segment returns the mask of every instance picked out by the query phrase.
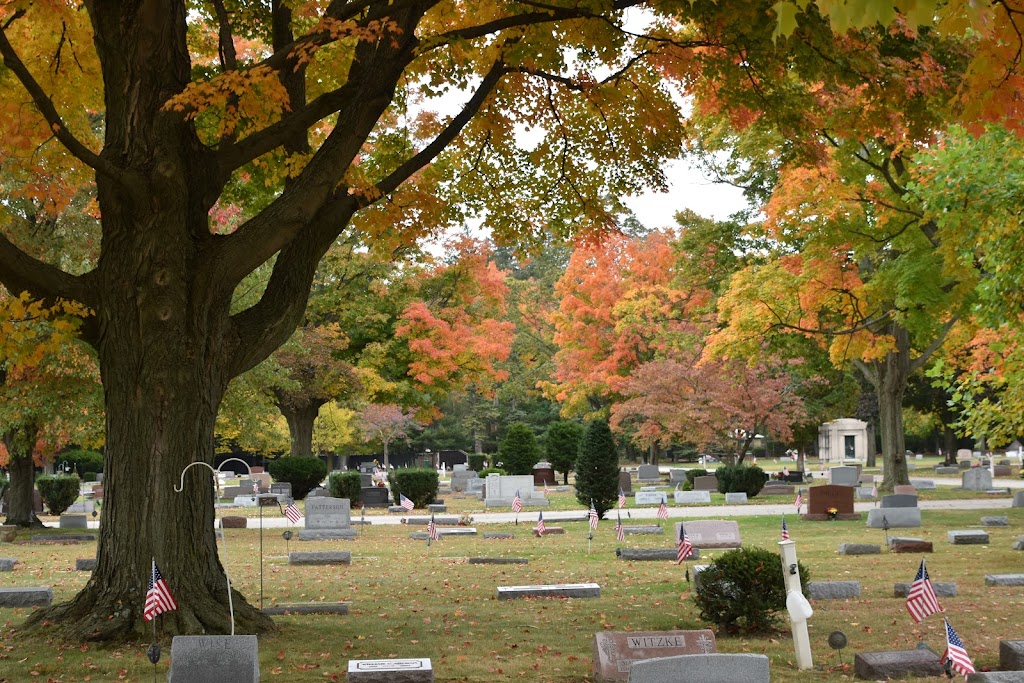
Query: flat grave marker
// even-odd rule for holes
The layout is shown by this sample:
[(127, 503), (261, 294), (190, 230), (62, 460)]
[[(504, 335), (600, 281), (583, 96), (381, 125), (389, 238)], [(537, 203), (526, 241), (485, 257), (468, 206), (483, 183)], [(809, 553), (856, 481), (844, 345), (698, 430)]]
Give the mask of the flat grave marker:
[(558, 584), (511, 586), (497, 586), (497, 600), (505, 600), (538, 597), (578, 597), (582, 598), (595, 597), (600, 597), (600, 586), (596, 583), (584, 583), (580, 584)]
[(769, 660), (766, 655), (756, 654), (710, 653), (657, 658), (638, 662), (633, 665), (628, 679), (629, 683), (769, 683)]
[(347, 683), (433, 683), (434, 677), (431, 659), (427, 658), (411, 659), (352, 660), (348, 662)]
[(857, 677), (872, 680), (885, 680), (907, 676), (930, 677), (943, 676), (943, 668), (938, 654), (926, 649), (914, 649), (912, 650), (856, 653), (854, 661), (854, 669)]

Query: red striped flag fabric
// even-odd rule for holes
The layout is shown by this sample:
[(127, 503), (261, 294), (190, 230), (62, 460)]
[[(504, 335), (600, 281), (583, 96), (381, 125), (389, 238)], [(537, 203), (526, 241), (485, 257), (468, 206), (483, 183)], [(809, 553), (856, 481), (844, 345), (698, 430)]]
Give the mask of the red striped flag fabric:
[(965, 649), (962, 641), (948, 621), (944, 619), (947, 641), (947, 647), (942, 657), (942, 662), (949, 662), (952, 669), (963, 675), (966, 679), (968, 674), (976, 672), (972, 662)]
[(666, 505), (664, 499), (660, 504), (657, 513), (657, 517), (660, 519), (667, 520), (669, 517), (669, 513)]
[(303, 518), (303, 514), (294, 503), (290, 503), (284, 508), (284, 513), (288, 520), (293, 523), (299, 523)]
[(618, 520), (615, 528), (617, 541), (621, 542), (624, 541), (624, 528), (621, 521), (621, 516), (618, 516)]
[(408, 511), (412, 511), (415, 506), (413, 502), (403, 494), (400, 494), (400, 506)]
[(429, 539), (435, 541), (439, 540), (438, 528), (435, 522), (434, 515), (432, 514), (427, 528)]
[(618, 498), (618, 508), (624, 508), (627, 502), (627, 498), (622, 488), (620, 487)]
[(177, 609), (177, 604), (170, 590), (162, 576), (156, 564), (154, 559), (152, 563), (152, 569), (145, 601), (143, 616), (145, 621), (152, 621), (158, 614)]
[(542, 512), (538, 512), (538, 520), (536, 530), (539, 536), (543, 536), (546, 530), (545, 524), (543, 520)]
[(689, 557), (693, 550), (693, 547), (685, 531), (684, 525), (681, 522), (680, 527), (680, 532), (677, 547), (677, 564), (682, 563), (685, 559)]
[(591, 529), (598, 529), (599, 516), (592, 500), (590, 509), (588, 514), (589, 520), (589, 525)]
[(796, 509), (798, 515), (802, 506), (802, 493), (798, 492), (794, 503), (796, 508)]
[(518, 489), (512, 502), (512, 508), (513, 512), (517, 513), (521, 512), (522, 508), (522, 502)]
[(785, 519), (783, 514), (782, 521), (781, 540), (790, 540), (790, 536)]
[(919, 569), (908, 593), (906, 607), (910, 615), (915, 622), (919, 623), (927, 616), (944, 611), (939, 604), (923, 558)]

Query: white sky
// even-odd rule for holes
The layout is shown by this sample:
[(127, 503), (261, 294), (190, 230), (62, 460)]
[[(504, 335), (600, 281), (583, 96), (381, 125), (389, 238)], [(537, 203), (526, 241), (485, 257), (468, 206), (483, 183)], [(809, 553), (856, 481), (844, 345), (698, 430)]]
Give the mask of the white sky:
[(711, 182), (697, 169), (683, 160), (669, 164), (667, 173), (670, 185), (668, 193), (650, 192), (627, 199), (625, 203), (632, 209), (641, 223), (647, 228), (656, 229), (675, 225), (674, 214), (684, 208), (688, 208), (703, 216), (720, 220), (724, 220), (737, 211), (745, 208), (747, 204), (738, 188), (729, 185)]

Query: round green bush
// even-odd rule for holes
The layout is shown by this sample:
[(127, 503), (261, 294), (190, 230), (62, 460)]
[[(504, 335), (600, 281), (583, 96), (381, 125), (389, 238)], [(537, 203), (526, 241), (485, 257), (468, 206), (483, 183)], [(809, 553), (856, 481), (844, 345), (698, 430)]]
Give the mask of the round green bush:
[(709, 474), (708, 470), (701, 468), (696, 468), (692, 469), (687, 469), (685, 474), (686, 480), (681, 487), (682, 490), (689, 491), (693, 490), (695, 478), (699, 476), (706, 476)]
[(89, 473), (98, 473), (103, 471), (104, 465), (103, 455), (96, 451), (80, 449), (75, 449), (62, 452), (54, 459), (57, 464), (67, 463), (69, 471), (81, 475)]
[(715, 472), (718, 479), (718, 489), (719, 493), (744, 492), (750, 498), (756, 496), (763, 487), (767, 480), (767, 475), (760, 467), (741, 465), (722, 465)]
[(555, 470), (563, 473), (563, 483), (568, 483), (568, 474), (574, 467), (579, 451), (579, 445), (583, 437), (584, 431), (583, 425), (576, 422), (566, 421), (559, 421), (551, 424), (548, 428), (545, 441), (546, 447), (546, 457)]
[(78, 498), (80, 490), (80, 480), (78, 476), (71, 475), (67, 476), (47, 476), (39, 476), (36, 481), (37, 488), (51, 515), (59, 516), (65, 512)]
[(359, 471), (344, 471), (330, 474), (328, 487), (333, 497), (346, 499), (350, 499), (350, 504), (354, 509), (361, 501), (362, 480)]
[[(695, 601), (702, 619), (730, 632), (756, 632), (770, 630), (779, 620), (779, 616), (786, 606), (786, 590), (781, 557), (778, 553), (760, 548), (742, 548), (726, 552), (717, 558), (699, 574), (699, 582), (696, 578)], [(799, 564), (800, 584), (805, 586), (809, 580), (809, 573), (805, 565)]]
[(509, 425), (504, 438), (499, 447), (495, 460), (499, 462), (503, 468), (513, 475), (532, 475), (533, 467), (540, 459), (540, 450), (537, 444), (535, 436), (531, 428), (524, 423), (518, 422)]
[(291, 483), (292, 489), (292, 497), (296, 500), (303, 500), (312, 489), (318, 487), (327, 474), (327, 464), (315, 457), (306, 457), (286, 456), (268, 462), (268, 470), (275, 481)]
[(509, 473), (504, 469), (496, 467), (490, 467), (482, 470), (478, 473), (479, 478), (486, 478), (487, 475), (492, 474), (498, 474), (503, 476)]
[(388, 477), (394, 504), (399, 505), (402, 494), (412, 500), (416, 508), (424, 508), (436, 499), (439, 486), (439, 478), (436, 470), (432, 468), (402, 468), (389, 471)]
[(486, 454), (470, 454), (468, 457), (468, 469), (473, 471), (480, 472), (484, 467), (486, 459)]

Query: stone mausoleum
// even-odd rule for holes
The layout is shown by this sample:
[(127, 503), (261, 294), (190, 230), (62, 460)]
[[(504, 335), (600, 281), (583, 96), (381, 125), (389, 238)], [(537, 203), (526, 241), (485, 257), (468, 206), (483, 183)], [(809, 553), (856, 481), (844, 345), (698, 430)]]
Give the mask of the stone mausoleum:
[(852, 418), (841, 418), (823, 424), (819, 427), (818, 448), (818, 454), (821, 462), (865, 462), (868, 454), (868, 436), (867, 423), (861, 420)]

